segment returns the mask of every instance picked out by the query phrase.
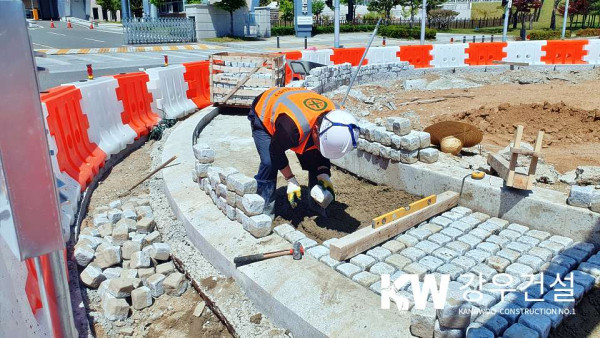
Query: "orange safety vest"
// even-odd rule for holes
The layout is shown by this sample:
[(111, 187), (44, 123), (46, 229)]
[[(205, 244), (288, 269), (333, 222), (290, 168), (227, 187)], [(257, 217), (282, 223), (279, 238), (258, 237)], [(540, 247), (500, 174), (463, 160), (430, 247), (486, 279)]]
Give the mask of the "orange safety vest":
[(300, 138), (298, 146), (290, 149), (299, 154), (312, 149), (316, 149), (316, 145), (308, 149), (304, 149), (307, 143), (311, 134), (311, 130), (321, 115), (335, 109), (335, 104), (328, 98), (318, 94), (314, 91), (303, 88), (283, 88), (275, 87), (264, 92), (254, 107), (255, 112), (262, 122), (269, 134), (273, 135), (276, 131), (275, 122), (280, 115), (284, 114), (290, 117), (295, 123), (299, 131)]

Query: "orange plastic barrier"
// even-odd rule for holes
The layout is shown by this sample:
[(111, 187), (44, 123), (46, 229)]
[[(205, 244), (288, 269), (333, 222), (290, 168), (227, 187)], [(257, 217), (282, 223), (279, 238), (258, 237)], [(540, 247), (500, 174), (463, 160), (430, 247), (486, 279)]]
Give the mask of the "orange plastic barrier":
[[(292, 60), (301, 60), (302, 58), (302, 53), (299, 51), (290, 51), (288, 52), (282, 52), (279, 54), (285, 54), (286, 56), (286, 61)], [(292, 80), (292, 71), (288, 64), (286, 62), (286, 66), (285, 83), (286, 84), (290, 83)]]
[(145, 135), (160, 121), (160, 117), (152, 111), (150, 106), (153, 99), (147, 88), (146, 84), (149, 80), (149, 76), (144, 72), (137, 72), (125, 74), (115, 75), (114, 78), (117, 79), (119, 86), (116, 90), (117, 99), (122, 101), (124, 109), (121, 115), (122, 122), (129, 125), (138, 134), (138, 138), (143, 135)]
[(407, 46), (400, 46), (400, 51), (396, 53), (396, 56), (400, 58), (401, 61), (407, 61), (416, 68), (428, 68), (432, 67), (430, 63), (433, 59), (433, 57), (431, 54), (433, 47), (432, 45), (409, 45)]
[(210, 105), (210, 86), (209, 61), (201, 61), (197, 62), (182, 63), (185, 68), (184, 79), (187, 83), (189, 88), (186, 93), (188, 99), (191, 99), (198, 108), (201, 109)]
[(542, 47), (542, 51), (546, 51), (546, 55), (541, 57), (541, 61), (547, 64), (586, 64), (583, 58), (588, 52), (583, 47), (588, 44), (588, 40), (566, 40), (562, 41), (558, 40), (548, 40), (546, 45)]
[(48, 128), (57, 145), (57, 152), (56, 156), (60, 171), (65, 172), (80, 183), (82, 192), (104, 164), (107, 155), (94, 143), (90, 142), (87, 132), (89, 125), (87, 117), (83, 113), (80, 106), (81, 92), (74, 85), (54, 87), (41, 95), (41, 100), (48, 112), (47, 121)]
[[(335, 64), (342, 64), (348, 62), (353, 66), (358, 66), (358, 65), (363, 54), (364, 54), (365, 48), (333, 48), (334, 53), (330, 56), (330, 60)], [(368, 64), (368, 59), (364, 58), (363, 65)]]
[(500, 61), (507, 56), (507, 53), (503, 51), (508, 44), (505, 42), (490, 42), (486, 43), (469, 43), (469, 47), (465, 48), (465, 52), (469, 55), (467, 59), (465, 59), (465, 63), (469, 65), (494, 65), (493, 61)]

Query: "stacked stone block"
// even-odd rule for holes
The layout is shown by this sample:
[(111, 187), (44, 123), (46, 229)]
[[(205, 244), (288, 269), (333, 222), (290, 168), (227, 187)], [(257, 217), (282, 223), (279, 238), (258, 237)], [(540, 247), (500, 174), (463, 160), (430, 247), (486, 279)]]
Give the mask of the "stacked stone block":
[[(304, 86), (319, 93), (323, 93), (332, 91), (344, 85), (349, 85), (351, 78), (358, 68), (353, 66), (349, 63), (343, 63), (343, 64), (327, 66), (312, 69), (305, 79)], [(391, 63), (373, 64), (363, 65), (360, 69), (360, 71), (355, 81), (355, 85), (363, 83), (369, 83), (390, 80), (397, 80), (401, 72), (413, 68), (406, 62), (395, 62)]]
[(595, 212), (600, 213), (600, 189), (596, 186), (591, 185), (585, 186), (572, 185), (570, 191), (567, 201), (568, 204), (576, 207), (587, 208)]
[(431, 139), (429, 133), (421, 131), (411, 130), (411, 124), (408, 119), (400, 117), (390, 117), (386, 119), (384, 127), (364, 120), (359, 121), (360, 134), (357, 146), (358, 150), (389, 160), (406, 164), (412, 164), (418, 161), (425, 163), (433, 163), (437, 161), (439, 157), (439, 151), (435, 148), (429, 147)]
[(257, 194), (257, 184), (256, 180), (238, 172), (235, 168), (230, 167), (224, 168), (213, 166), (215, 153), (207, 144), (197, 144), (193, 147), (196, 158), (196, 164), (193, 173), (194, 182), (199, 183), (200, 188), (208, 195), (216, 206), (225, 216), (242, 224), (244, 229), (254, 236), (258, 238), (266, 236), (271, 233), (271, 218), (263, 213), (265, 203), (263, 198)]
[(123, 200), (112, 201), (108, 206), (101, 206), (95, 209), (93, 217), (93, 226), (81, 230), (78, 241), (74, 248), (74, 259), (83, 269), (80, 275), (81, 282), (90, 289), (97, 289), (101, 299), (104, 316), (110, 320), (125, 320), (130, 314), (130, 309), (140, 310), (153, 305), (153, 299), (166, 293), (172, 296), (179, 296), (187, 290), (188, 282), (184, 275), (176, 271), (171, 258), (171, 249), (168, 244), (161, 242), (161, 235), (157, 232), (148, 194)]
[[(331, 266), (328, 262), (329, 250), (325, 243), (318, 245), (314, 241), (306, 254), (332, 267), (335, 271), (377, 294), (381, 294), (381, 274), (389, 274), (392, 283), (403, 274), (417, 274), (421, 279), (426, 274), (448, 274), (451, 280), (445, 309), (436, 311), (430, 302), (424, 310), (414, 309), (410, 284), (403, 284), (396, 294), (406, 294), (412, 304), (411, 333), (418, 337), (450, 336), (455, 337), (517, 337), (522, 334), (545, 337), (560, 324), (565, 316), (558, 315), (556, 309), (572, 309), (593, 286), (600, 283), (600, 254), (592, 243), (576, 242), (569, 238), (548, 233), (477, 212), (460, 206), (433, 218), (366, 252)], [(275, 228), (275, 232), (284, 238), (292, 239), (288, 234), (296, 231), (291, 225), (285, 224)], [(458, 309), (471, 309), (468, 318)], [(561, 298), (568, 298), (572, 292), (573, 301), (561, 302)], [(530, 308), (542, 309), (533, 313), (524, 312)], [(556, 284), (557, 276), (566, 285)], [(527, 299), (542, 299), (538, 303)]]

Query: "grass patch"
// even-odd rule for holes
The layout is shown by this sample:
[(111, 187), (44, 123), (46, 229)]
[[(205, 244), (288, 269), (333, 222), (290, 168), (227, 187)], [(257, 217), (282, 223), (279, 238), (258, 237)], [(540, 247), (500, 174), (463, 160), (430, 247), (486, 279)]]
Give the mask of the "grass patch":
[(501, 7), (501, 2), (473, 2), (472, 5), (471, 15), (471, 19), (490, 18), (495, 18), (502, 17), (504, 10), (502, 6)]

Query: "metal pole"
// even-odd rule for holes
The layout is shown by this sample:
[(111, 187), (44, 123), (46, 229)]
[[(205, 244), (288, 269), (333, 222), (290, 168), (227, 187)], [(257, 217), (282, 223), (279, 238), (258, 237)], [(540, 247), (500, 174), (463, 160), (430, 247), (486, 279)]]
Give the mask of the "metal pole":
[(128, 3), (127, 0), (121, 0), (121, 19), (123, 23), (128, 17), (128, 13), (127, 8)]
[(421, 27), (420, 44), (423, 45), (425, 41), (425, 30), (426, 12), (427, 0), (423, 0), (422, 11)]
[(51, 277), (54, 285), (55, 302), (57, 305), (57, 310), (60, 315), (60, 323), (63, 336), (68, 338), (77, 337), (77, 332), (74, 323), (74, 318), (70, 296), (69, 286), (68, 284), (65, 258), (62, 249), (48, 254), (50, 266), (52, 271)]
[(339, 34), (339, 30), (340, 10), (340, 0), (334, 0), (334, 47), (336, 48), (340, 48)]
[(375, 28), (371, 36), (359, 63), (356, 71), (353, 75), (345, 95), (340, 105), (341, 106), (343, 106), (353, 85), (362, 65), (363, 62), (367, 54), (369, 49), (376, 34), (381, 21), (381, 18), (379, 18)]
[(503, 26), (503, 30), (502, 41), (505, 42), (507, 41), (507, 30), (509, 22), (509, 16), (510, 10), (512, 6), (512, 0), (509, 0), (506, 7), (505, 12), (504, 22)]
[(565, 39), (566, 30), (567, 20), (568, 14), (569, 0), (566, 0), (565, 7), (563, 22), (561, 37), (561, 39)]

